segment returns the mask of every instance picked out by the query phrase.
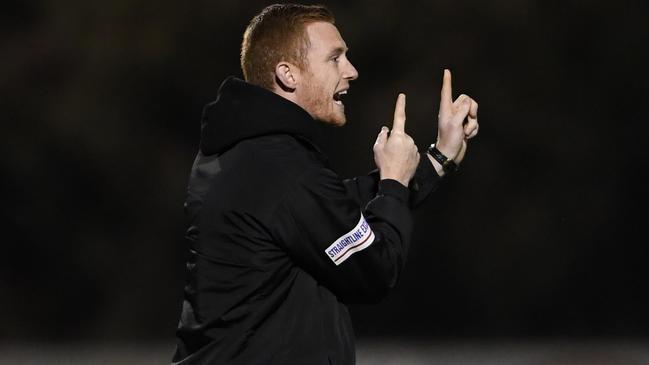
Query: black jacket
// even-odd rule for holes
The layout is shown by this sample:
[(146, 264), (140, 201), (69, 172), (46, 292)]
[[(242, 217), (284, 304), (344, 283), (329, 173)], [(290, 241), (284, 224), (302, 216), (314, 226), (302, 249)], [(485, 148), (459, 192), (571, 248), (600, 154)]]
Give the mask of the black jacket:
[(232, 77), (223, 82), (216, 101), (207, 105), (203, 114), (200, 149), (191, 172), (185, 209), (189, 222), (186, 236), (189, 246), (185, 295), (177, 336), (178, 344), (173, 361), (182, 364), (349, 364), (355, 363), (354, 336), (346, 303), (377, 302), (395, 285), (407, 255), (412, 223), (410, 208), (425, 198), (440, 179), (424, 155), (410, 189), (393, 180), (380, 180), (377, 172), (345, 181), (329, 168), (326, 156), (314, 143), (320, 124), (299, 106), (269, 91)]

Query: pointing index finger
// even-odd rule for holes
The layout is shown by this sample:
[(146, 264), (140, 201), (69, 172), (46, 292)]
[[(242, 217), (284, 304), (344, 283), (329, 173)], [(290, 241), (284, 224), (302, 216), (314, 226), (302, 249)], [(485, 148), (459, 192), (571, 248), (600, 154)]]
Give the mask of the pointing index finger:
[(405, 132), (405, 126), (406, 114), (405, 110), (406, 104), (406, 95), (401, 92), (398, 96), (395, 107), (394, 115), (392, 132)]
[(451, 74), (450, 70), (446, 69), (445, 68), (443, 76), (443, 82), (441, 90), (440, 109), (442, 111), (448, 111), (452, 110), (452, 106), (453, 102), (452, 97), (452, 81)]

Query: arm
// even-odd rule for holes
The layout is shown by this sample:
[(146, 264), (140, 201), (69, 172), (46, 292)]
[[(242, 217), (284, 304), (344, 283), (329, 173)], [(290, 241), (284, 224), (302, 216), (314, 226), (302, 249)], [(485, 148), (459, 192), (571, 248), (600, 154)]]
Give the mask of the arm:
[[(414, 175), (409, 184), (410, 197), (409, 202), (411, 209), (419, 206), (437, 187), (441, 179), (440, 174), (436, 171), (434, 166), (429, 159), (433, 159), (426, 153), (421, 153), (421, 157)], [(349, 194), (357, 201), (360, 206), (364, 206), (376, 195), (380, 178), (379, 169), (371, 171), (369, 174), (353, 178), (343, 180)]]
[[(468, 141), (477, 135), (479, 126), (477, 117), (478, 103), (467, 95), (462, 94), (453, 102), (452, 95), (452, 82), (450, 70), (444, 70), (443, 83), (440, 100), (440, 109), (438, 117), (438, 135), (436, 143), (437, 148), (446, 156), (459, 165), (465, 156)], [(409, 183), (411, 196), (410, 201), (411, 207), (417, 206), (433, 191), (437, 188), (441, 178), (446, 174), (441, 165), (429, 154), (425, 153), (425, 158), (421, 158), (414, 176)], [(380, 174), (378, 169), (366, 175), (344, 181), (350, 194), (363, 206), (376, 194)], [(405, 124), (405, 96), (401, 105), (397, 103), (395, 110), (395, 122), (399, 117)]]
[[(321, 166), (315, 167), (302, 174), (283, 200), (274, 216), (277, 221), (271, 225), (274, 239), (288, 252), (294, 262), (337, 295), (339, 299), (348, 302), (373, 302), (383, 297), (387, 291), (395, 285), (406, 259), (412, 228), (412, 221), (409, 206), (409, 184), (416, 170), (421, 157), (412, 138), (405, 133), (405, 95), (400, 94), (396, 104), (392, 133), (388, 136), (388, 127), (383, 127), (374, 146), (374, 155), (380, 178), (376, 194), (371, 199), (366, 189), (358, 189), (366, 195), (357, 200), (336, 173)], [(368, 180), (356, 181), (361, 184), (368, 184)], [(365, 205), (361, 200), (372, 199)]]
[(358, 203), (364, 206), (367, 201), (376, 193), (376, 187), (379, 180), (390, 179), (396, 180), (404, 186), (409, 187), (411, 194), (409, 205), (414, 207), (421, 203), (436, 187), (440, 177), (431, 164), (419, 154), (412, 138), (405, 133), (406, 111), (406, 94), (399, 94), (395, 107), (392, 132), (386, 127), (382, 127), (373, 148), (374, 152), (374, 159), (378, 169), (369, 175), (344, 181), (351, 196), (355, 197)]
[(323, 168), (317, 168), (306, 172), (298, 179), (277, 210), (271, 227), (273, 238), (283, 246), (295, 264), (307, 272), (336, 295), (341, 301), (363, 303), (375, 302), (382, 298), (396, 283), (406, 258), (412, 229), (412, 221), (408, 204), (409, 190), (396, 180), (384, 179), (378, 183), (377, 193), (365, 206), (361, 206), (349, 194), (341, 179), (333, 171)]

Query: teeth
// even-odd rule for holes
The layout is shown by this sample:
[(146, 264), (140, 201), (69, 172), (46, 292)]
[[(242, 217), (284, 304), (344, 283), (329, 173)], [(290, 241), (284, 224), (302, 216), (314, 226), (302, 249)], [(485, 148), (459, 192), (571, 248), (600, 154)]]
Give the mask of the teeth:
[(347, 94), (347, 90), (343, 90), (334, 94), (334, 103), (338, 104), (339, 105), (343, 105), (342, 101), (341, 100), (341, 96)]

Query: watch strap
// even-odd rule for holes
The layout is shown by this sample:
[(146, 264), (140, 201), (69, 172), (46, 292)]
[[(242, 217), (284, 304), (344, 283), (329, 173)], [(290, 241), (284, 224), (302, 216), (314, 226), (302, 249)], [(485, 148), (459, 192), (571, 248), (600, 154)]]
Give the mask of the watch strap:
[(447, 157), (437, 149), (433, 142), (428, 149), (428, 153), (439, 163), (441, 164), (443, 169), (445, 173), (452, 173), (458, 171), (458, 165), (451, 159)]

